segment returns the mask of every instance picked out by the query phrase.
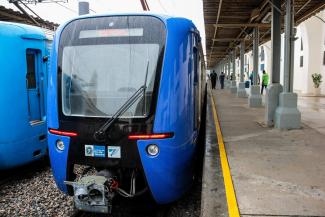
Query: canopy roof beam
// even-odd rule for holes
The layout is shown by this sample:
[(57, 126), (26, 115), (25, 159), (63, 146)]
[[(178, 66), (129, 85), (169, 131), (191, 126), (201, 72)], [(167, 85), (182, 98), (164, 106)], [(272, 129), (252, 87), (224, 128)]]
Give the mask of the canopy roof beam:
[[(251, 39), (245, 39), (247, 38), (242, 39), (236, 38), (215, 38), (217, 39), (213, 39), (213, 41), (222, 42), (236, 41), (240, 41), (249, 40)], [(228, 47), (227, 45), (226, 47)]]
[(226, 23), (228, 24), (224, 23), (225, 24), (218, 23), (220, 24), (214, 24), (215, 27), (222, 28), (238, 28), (247, 27), (251, 27), (256, 28), (254, 27), (265, 28), (271, 28), (271, 25), (267, 23)]

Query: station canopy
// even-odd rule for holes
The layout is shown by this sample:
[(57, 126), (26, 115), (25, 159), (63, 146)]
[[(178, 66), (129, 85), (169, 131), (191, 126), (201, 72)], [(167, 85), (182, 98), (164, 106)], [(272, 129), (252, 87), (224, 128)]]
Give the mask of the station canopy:
[[(4, 6), (0, 6), (0, 21), (14, 22), (32, 25), (35, 25), (35, 23), (26, 15), (20, 12), (12, 10), (12, 9), (5, 8)], [(39, 25), (37, 26), (50, 30), (55, 30), (58, 26), (58, 24), (48, 21), (41, 19), (38, 17), (32, 16), (32, 17)]]
[[(259, 27), (259, 39), (261, 44), (270, 40), (271, 38), (271, 24), (272, 16), (271, 11), (272, 5), (272, 0), (203, 0), (206, 40), (206, 58), (208, 70), (212, 68), (220, 61), (227, 57), (231, 51), (239, 45), (242, 40), (245, 40), (246, 50), (251, 50), (253, 42), (252, 37), (252, 32), (254, 27)], [(294, 0), (295, 24), (297, 25), (319, 12), (325, 8), (325, 0)], [(284, 26), (285, 6), (285, 0), (281, 0), (282, 22), (282, 31)]]

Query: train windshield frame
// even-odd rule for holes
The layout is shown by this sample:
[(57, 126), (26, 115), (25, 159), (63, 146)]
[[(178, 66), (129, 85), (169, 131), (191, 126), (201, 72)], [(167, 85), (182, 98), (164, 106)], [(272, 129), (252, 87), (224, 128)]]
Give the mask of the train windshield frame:
[(62, 31), (59, 43), (58, 62), (58, 89), (60, 100), (59, 110), (66, 117), (86, 117), (109, 118), (113, 116), (116, 112), (141, 86), (145, 87), (143, 94), (120, 118), (145, 118), (152, 114), (154, 109), (162, 64), (162, 60), (165, 44), (166, 31), (164, 23), (157, 18), (150, 16), (109, 16), (105, 17), (98, 17), (86, 18), (73, 21), (66, 26)]

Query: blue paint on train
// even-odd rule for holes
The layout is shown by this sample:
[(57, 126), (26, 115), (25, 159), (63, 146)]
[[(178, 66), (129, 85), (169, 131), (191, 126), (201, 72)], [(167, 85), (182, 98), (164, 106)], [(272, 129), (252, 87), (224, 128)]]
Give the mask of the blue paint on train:
[[(138, 141), (138, 145), (143, 166), (152, 192), (157, 202), (162, 203), (170, 202), (174, 201), (188, 189), (192, 181), (193, 171), (191, 167), (195, 149), (195, 141), (197, 133), (194, 124), (194, 86), (193, 84), (194, 76), (192, 68), (193, 36), (190, 31), (195, 28), (191, 21), (179, 18), (170, 18), (165, 21), (168, 35), (166, 43), (166, 48), (160, 86), (155, 119), (154, 124), (154, 132), (174, 132), (175, 136), (170, 139), (151, 141)], [(149, 157), (146, 151), (147, 145), (153, 142), (160, 147), (160, 153), (156, 158)]]
[(0, 91), (0, 120), (2, 124), (0, 126), (0, 169), (6, 169), (25, 164), (34, 160), (38, 159), (46, 154), (47, 149), (46, 120), (46, 109), (45, 105), (47, 84), (47, 63), (43, 61), (43, 57), (47, 55), (45, 34), (39, 28), (27, 25), (7, 22), (0, 22), (0, 64), (1, 68)]

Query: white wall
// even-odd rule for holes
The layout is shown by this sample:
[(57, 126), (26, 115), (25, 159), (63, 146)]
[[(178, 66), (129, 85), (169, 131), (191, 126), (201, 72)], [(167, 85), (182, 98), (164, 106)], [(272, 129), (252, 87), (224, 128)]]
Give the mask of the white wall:
[[(271, 58), (272, 60), (271, 53), (271, 41), (270, 41), (268, 42), (267, 42), (262, 45), (264, 50), (265, 56), (264, 61), (261, 61), (261, 57), (260, 60), (260, 64), (265, 64), (265, 69), (266, 73), (268, 73), (271, 79), (272, 72), (271, 65)], [(260, 71), (260, 76), (262, 76), (262, 71)]]
[[(301, 53), (304, 57), (304, 67), (300, 68), (298, 64), (295, 64), (295, 75), (298, 74), (297, 76), (301, 81), (297, 81), (296, 88), (297, 90), (301, 90), (302, 94), (313, 94), (314, 90), (313, 84), (311, 76), (314, 73), (321, 73), (324, 79), (325, 75), (325, 68), (323, 64), (323, 57), (325, 49), (324, 42), (325, 44), (325, 25), (322, 21), (315, 17), (312, 17), (300, 25), (299, 26), (300, 31), (300, 35), (303, 39), (304, 45), (304, 51)], [(323, 82), (321, 86), (321, 90), (322, 94), (325, 94), (325, 83)], [(317, 15), (325, 20), (325, 11), (323, 11)], [(298, 52), (296, 52), (295, 59), (297, 59)]]
[[(314, 73), (321, 73), (323, 77), (323, 82), (321, 85), (321, 93), (325, 95), (325, 65), (323, 65), (323, 57), (325, 49), (325, 25), (322, 21), (315, 17), (311, 17), (311, 18), (300, 24), (297, 28), (297, 32), (296, 37), (298, 38), (295, 43), (294, 72), (294, 91), (299, 93), (306, 94), (314, 94), (314, 89), (313, 84), (311, 76)], [(260, 46), (264, 46), (265, 56), (265, 60), (264, 62), (266, 71), (271, 75), (272, 71), (271, 66), (271, 43), (270, 41)], [(280, 83), (283, 84), (284, 53), (284, 33), (281, 36), (281, 62), (280, 79)], [(325, 10), (324, 10), (317, 15), (325, 20)], [(300, 67), (300, 56), (303, 56), (303, 67)], [(301, 38), (303, 42), (303, 51), (301, 51)], [(252, 71), (251, 64), (250, 66)]]

